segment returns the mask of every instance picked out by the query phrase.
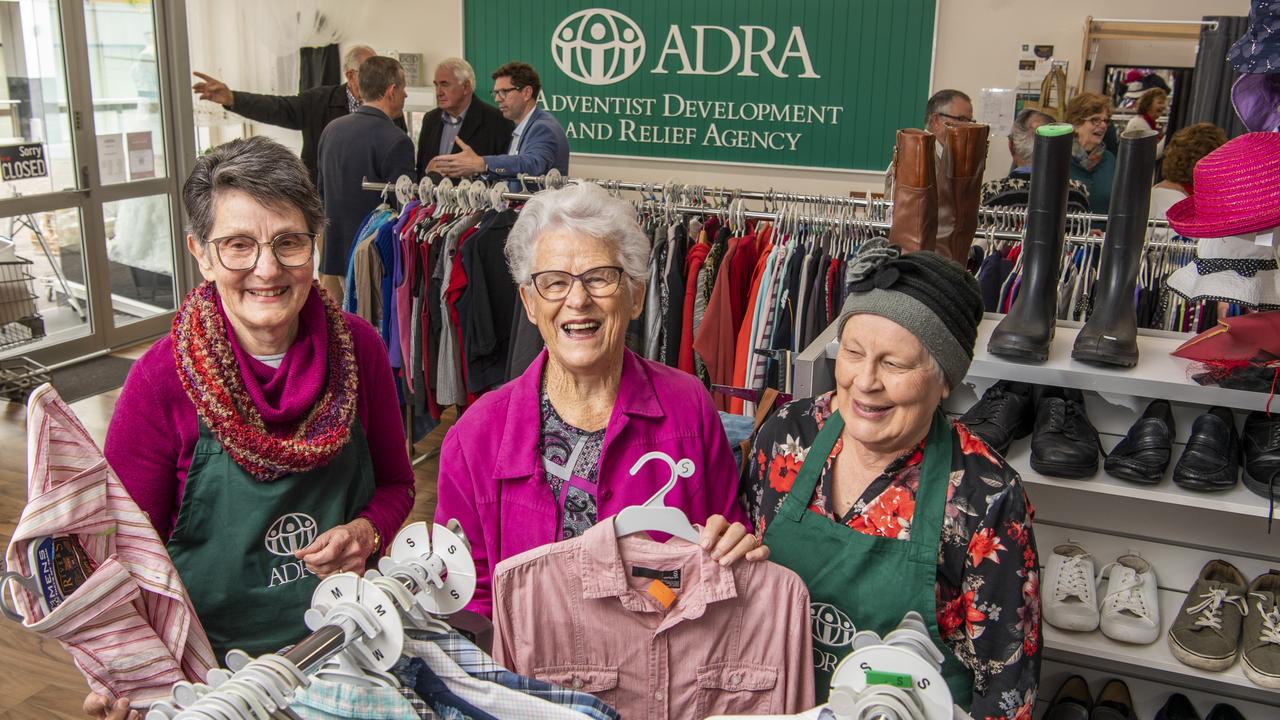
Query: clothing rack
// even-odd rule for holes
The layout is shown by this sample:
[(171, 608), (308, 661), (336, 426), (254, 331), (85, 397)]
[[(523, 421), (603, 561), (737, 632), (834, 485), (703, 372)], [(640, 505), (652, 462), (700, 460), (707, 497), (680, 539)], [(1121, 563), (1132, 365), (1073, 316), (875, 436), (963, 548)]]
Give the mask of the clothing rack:
[[(315, 630), (286, 651), (253, 659), (241, 651), (231, 651), (227, 659), (233, 673), (216, 668), (209, 673), (209, 685), (175, 684), (170, 700), (153, 704), (146, 716), (147, 720), (167, 720), (205, 716), (197, 711), (214, 704), (235, 708), (254, 696), (250, 706), (269, 711), (272, 718), (299, 718), (287, 706), (287, 697), (328, 661), (347, 651), (360, 663), (369, 663), (367, 670), (385, 657), (380, 646), (399, 648), (405, 624), (439, 630), (448, 627), (435, 613), (459, 608), (471, 598), (463, 583), (448, 580), (448, 573), (475, 576), (467, 539), (454, 521), (448, 527), (436, 525), (429, 536), (426, 523), (419, 522), (402, 528), (391, 546), (393, 553), (379, 560), (378, 571), (368, 571), (364, 578), (348, 572), (332, 578), (346, 577), (355, 592), (349, 598), (340, 591), (318, 592), (334, 582), (326, 579), (317, 590), (317, 596), (335, 600), (330, 607), (314, 605), (307, 613), (307, 623)], [(293, 687), (283, 694), (279, 684), (268, 690), (262, 679), (274, 674)], [(446, 607), (432, 606), (438, 597), (452, 591), (457, 600)], [(447, 544), (448, 558), (437, 551)], [(244, 718), (261, 716), (258, 711), (244, 714)]]
[[(662, 208), (676, 214), (714, 214), (740, 221), (747, 219), (847, 227), (887, 232), (891, 226), (888, 216), (892, 201), (765, 191), (740, 190), (681, 184), (673, 182), (661, 184), (553, 176), (520, 176), (520, 185), (531, 184), (553, 189), (568, 183), (593, 182), (612, 192), (631, 191), (650, 196), (644, 202), (649, 209)], [(480, 200), (496, 205), (498, 201), (525, 201), (533, 197), (533, 192), (514, 192), (502, 189), (507, 181), (503, 180), (490, 187), (477, 180), (454, 186), (449, 179), (436, 186), (427, 180), (422, 183), (435, 199), (452, 192), (454, 200), (460, 192), (468, 192), (471, 201)], [(1026, 207), (1011, 206), (979, 209), (989, 221), (979, 227), (974, 237), (992, 240), (1019, 241), (1024, 238), (1021, 229), (1026, 217)], [(1087, 228), (1095, 221), (1105, 221), (1107, 216), (1089, 213), (1068, 213), (1066, 242), (1099, 246), (1105, 238), (1087, 234)], [(362, 181), (362, 190), (386, 193), (405, 191), (405, 177), (398, 183)], [(1148, 240), (1147, 247), (1185, 247), (1192, 241), (1171, 238)], [(794, 204), (824, 206), (833, 211), (825, 214), (812, 212), (802, 213), (786, 206)], [(729, 204), (719, 207), (694, 204), (698, 198), (728, 198)], [(1166, 220), (1149, 219), (1147, 231), (1167, 231), (1169, 227)], [(740, 203), (744, 200), (758, 200), (766, 203), (765, 210), (748, 210)], [(858, 216), (847, 211), (866, 207), (868, 215)], [(661, 193), (666, 202), (656, 199), (657, 193)], [(776, 210), (770, 208), (778, 205), (784, 206)]]

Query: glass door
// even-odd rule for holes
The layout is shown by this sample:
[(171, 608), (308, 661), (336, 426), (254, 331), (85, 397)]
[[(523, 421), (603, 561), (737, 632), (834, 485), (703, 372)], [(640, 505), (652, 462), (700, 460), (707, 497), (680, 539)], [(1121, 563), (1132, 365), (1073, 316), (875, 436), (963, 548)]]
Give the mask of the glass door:
[(164, 332), (172, 316), (184, 275), (174, 262), (180, 234), (174, 110), (167, 102), (171, 32), (165, 3), (148, 0), (0, 0), (0, 71), (7, 82), (0, 86), (0, 359), (24, 354), (47, 364), (123, 346)]

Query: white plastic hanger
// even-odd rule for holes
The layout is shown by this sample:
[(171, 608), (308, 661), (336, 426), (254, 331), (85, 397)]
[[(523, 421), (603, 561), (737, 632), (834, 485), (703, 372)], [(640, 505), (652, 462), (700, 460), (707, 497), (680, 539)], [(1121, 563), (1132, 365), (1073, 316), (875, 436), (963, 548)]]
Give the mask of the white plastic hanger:
[(699, 533), (692, 525), (684, 512), (677, 508), (664, 506), (664, 498), (674, 487), (679, 477), (687, 478), (693, 475), (696, 468), (692, 460), (685, 458), (676, 463), (667, 453), (653, 450), (639, 458), (628, 472), (633, 476), (650, 460), (660, 459), (666, 462), (671, 470), (670, 480), (653, 496), (642, 505), (625, 507), (615, 518), (615, 534), (619, 537), (645, 531), (665, 533), (696, 544), (699, 540)]

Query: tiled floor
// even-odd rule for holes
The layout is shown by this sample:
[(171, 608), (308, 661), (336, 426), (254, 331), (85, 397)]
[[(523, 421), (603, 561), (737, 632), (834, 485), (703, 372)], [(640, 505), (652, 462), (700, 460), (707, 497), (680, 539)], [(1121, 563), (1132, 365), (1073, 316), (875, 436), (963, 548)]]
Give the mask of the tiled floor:
[[(66, 653), (55, 641), (45, 639), (7, 620), (0, 619), (0, 718), (43, 720), (55, 719), (82, 720), (81, 704), (87, 691), (86, 684)], [(7, 546), (25, 503), (26, 493), (26, 449), (25, 408), (17, 403), (0, 401), (0, 546)], [(72, 409), (100, 445), (107, 430), (119, 389), (72, 403)], [(433, 457), (416, 466), (417, 500), (407, 522), (432, 519), (436, 498), (437, 459)], [(415, 454), (437, 450), (452, 419), (451, 412), (443, 424), (417, 445)], [(146, 350), (144, 346), (116, 353), (124, 357), (136, 357)]]

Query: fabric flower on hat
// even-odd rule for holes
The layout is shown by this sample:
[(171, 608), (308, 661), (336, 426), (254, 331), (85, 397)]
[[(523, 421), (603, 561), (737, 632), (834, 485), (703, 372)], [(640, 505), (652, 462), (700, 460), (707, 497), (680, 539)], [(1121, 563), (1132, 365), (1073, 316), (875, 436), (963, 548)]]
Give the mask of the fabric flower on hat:
[(901, 249), (895, 245), (891, 245), (886, 238), (880, 237), (869, 240), (863, 244), (857, 254), (849, 264), (846, 273), (846, 280), (852, 292), (865, 292), (877, 287), (884, 289), (891, 286), (898, 276), (896, 269), (885, 265), (901, 257)]

